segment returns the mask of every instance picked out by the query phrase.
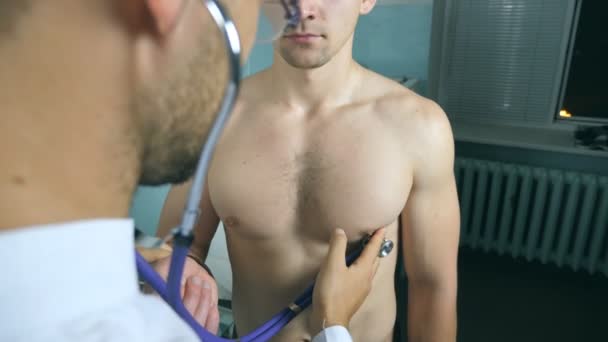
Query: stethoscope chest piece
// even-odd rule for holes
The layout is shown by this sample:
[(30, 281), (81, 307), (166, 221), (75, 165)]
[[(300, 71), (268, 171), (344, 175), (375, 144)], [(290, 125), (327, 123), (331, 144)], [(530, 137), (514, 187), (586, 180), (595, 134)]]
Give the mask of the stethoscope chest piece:
[(390, 254), (394, 247), (394, 244), (392, 240), (390, 240), (384, 239), (383, 243), (382, 243), (380, 251), (378, 255), (381, 258), (387, 257)]
[[(384, 239), (381, 245), (380, 252), (379, 250), (378, 256), (381, 258), (387, 257), (391, 252), (394, 248), (394, 243), (393, 241), (388, 239)], [(362, 244), (364, 248), (371, 239), (371, 235), (367, 235), (362, 241)]]

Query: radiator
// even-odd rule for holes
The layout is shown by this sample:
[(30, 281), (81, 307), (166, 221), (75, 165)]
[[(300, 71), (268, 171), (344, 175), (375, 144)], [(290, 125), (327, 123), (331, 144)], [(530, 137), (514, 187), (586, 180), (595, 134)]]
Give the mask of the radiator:
[(525, 258), (577, 270), (586, 270), (592, 274), (598, 272), (608, 276), (608, 177), (580, 173), (464, 158), (457, 158), (455, 168), (461, 211), (461, 245), (476, 249)]

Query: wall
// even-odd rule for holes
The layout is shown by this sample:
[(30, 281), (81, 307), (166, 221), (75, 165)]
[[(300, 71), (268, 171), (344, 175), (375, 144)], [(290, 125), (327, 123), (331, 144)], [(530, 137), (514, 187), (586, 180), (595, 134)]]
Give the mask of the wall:
[(388, 2), (380, 2), (370, 15), (361, 17), (359, 24), (356, 30), (353, 53), (355, 59), (363, 65), (387, 77), (398, 78), (405, 76), (418, 79), (424, 84), (428, 79), (428, 65), (430, 46), (430, 35), (432, 20), (432, 1), (416, 1), (405, 4)]
[(163, 206), (167, 195), (170, 189), (169, 185), (154, 187), (140, 186), (135, 193), (130, 210), (130, 216), (134, 218), (136, 227), (148, 235), (155, 235)]

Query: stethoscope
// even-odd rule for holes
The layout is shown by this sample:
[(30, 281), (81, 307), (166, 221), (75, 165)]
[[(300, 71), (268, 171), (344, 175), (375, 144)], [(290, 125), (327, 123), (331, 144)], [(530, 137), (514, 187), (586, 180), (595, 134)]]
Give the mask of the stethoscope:
[[(212, 158), (213, 152), (228, 119), (234, 107), (239, 91), (241, 75), (241, 49), (239, 37), (235, 24), (229, 17), (226, 10), (215, 0), (202, 0), (219, 29), (226, 43), (226, 51), (230, 69), (229, 79), (219, 111), (211, 129), (201, 154), (180, 226), (173, 230), (173, 247), (167, 284), (145, 259), (136, 251), (136, 257), (137, 269), (140, 277), (156, 291), (195, 332), (201, 340), (210, 342), (233, 341), (215, 336), (199, 324), (195, 320), (185, 307), (181, 297), (181, 282), (185, 261), (194, 238), (193, 232), (195, 224), (200, 216), (199, 206), (208, 169)], [(276, 315), (270, 320), (248, 335), (237, 340), (244, 342), (260, 342), (269, 340), (273, 336), (297, 315), (312, 303), (313, 284), (299, 297), (290, 305)], [(285, 12), (285, 27), (295, 27), (300, 21), (300, 14), (299, 0), (280, 0), (281, 4)], [(384, 257), (388, 255), (393, 248), (393, 242), (389, 240), (384, 240), (379, 256)], [(357, 258), (368, 239), (364, 239), (360, 248), (348, 256), (346, 259), (348, 266)]]

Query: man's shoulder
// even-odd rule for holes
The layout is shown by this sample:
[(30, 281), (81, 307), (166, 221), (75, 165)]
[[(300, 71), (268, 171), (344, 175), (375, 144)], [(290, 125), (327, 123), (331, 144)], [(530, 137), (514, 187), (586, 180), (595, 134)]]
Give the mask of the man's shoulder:
[(232, 122), (244, 112), (258, 111), (266, 105), (266, 99), (268, 99), (268, 88), (266, 84), (265, 70), (249, 76), (248, 76), (242, 80), (237, 103), (232, 116), (233, 117)]
[(267, 69), (248, 76), (244, 78), (241, 82), (241, 87), (239, 97), (239, 101), (248, 103), (257, 100), (266, 98), (268, 95), (268, 89), (272, 89), (271, 88), (268, 83), (271, 78), (269, 75), (269, 70)]
[(363, 83), (367, 88), (374, 87), (374, 93), (372, 94), (375, 110), (375, 112), (391, 120), (391, 124), (397, 127), (401, 127), (410, 129), (415, 128), (416, 131), (431, 129), (443, 126), (448, 122), (447, 116), (440, 106), (434, 101), (423, 96), (404, 86), (396, 81), (374, 73), (368, 75)]
[(367, 81), (371, 85), (375, 86), (377, 93), (374, 100), (374, 112), (386, 122), (388, 126), (400, 139), (406, 148), (413, 147), (412, 153), (432, 164), (436, 164), (433, 160), (449, 156), (453, 150), (454, 141), (450, 122), (446, 114), (440, 106), (432, 100), (418, 94), (395, 81), (378, 75), (371, 75)]

